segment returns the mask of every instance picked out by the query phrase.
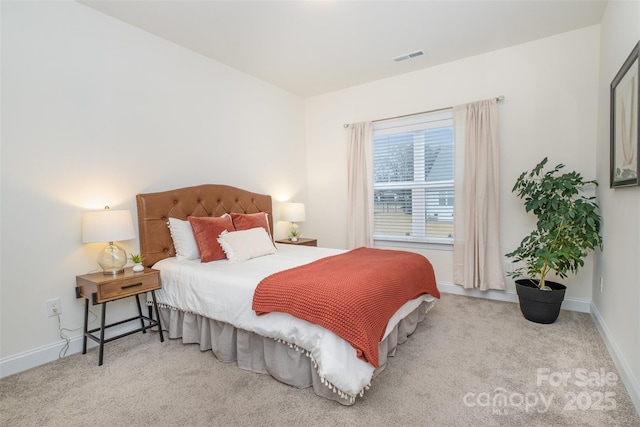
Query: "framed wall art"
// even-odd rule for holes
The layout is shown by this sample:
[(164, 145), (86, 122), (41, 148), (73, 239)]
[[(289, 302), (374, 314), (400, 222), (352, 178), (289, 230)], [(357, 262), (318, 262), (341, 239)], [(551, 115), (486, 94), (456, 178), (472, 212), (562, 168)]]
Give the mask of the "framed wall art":
[(610, 135), (610, 187), (638, 186), (638, 174), (640, 163), (638, 154), (640, 143), (638, 129), (640, 125), (640, 111), (638, 107), (638, 101), (640, 96), (639, 73), (640, 69), (639, 58), (640, 41), (638, 42), (611, 83), (611, 112)]

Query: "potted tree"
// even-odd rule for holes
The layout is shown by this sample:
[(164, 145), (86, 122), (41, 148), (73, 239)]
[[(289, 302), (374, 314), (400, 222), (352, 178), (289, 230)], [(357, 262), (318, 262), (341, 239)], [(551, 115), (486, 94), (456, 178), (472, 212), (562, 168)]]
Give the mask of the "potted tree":
[(600, 224), (601, 218), (597, 211), (598, 207), (593, 198), (582, 195), (581, 190), (588, 185), (598, 185), (595, 180), (585, 181), (581, 174), (576, 171), (561, 173), (565, 165), (561, 164), (548, 171), (543, 170), (549, 159), (545, 158), (529, 172), (525, 171), (519, 176), (512, 190), (524, 201), (525, 210), (537, 216), (536, 228), (522, 240), (517, 249), (505, 255), (515, 262), (525, 264), (508, 274), (516, 279), (526, 274), (529, 278), (516, 280), (516, 287), (522, 313), (526, 319), (539, 323), (552, 323), (557, 319), (566, 289), (564, 285), (548, 280), (547, 276), (553, 270), (560, 278), (566, 278), (569, 272), (576, 273), (584, 264), (584, 259), (589, 252), (601, 246)]

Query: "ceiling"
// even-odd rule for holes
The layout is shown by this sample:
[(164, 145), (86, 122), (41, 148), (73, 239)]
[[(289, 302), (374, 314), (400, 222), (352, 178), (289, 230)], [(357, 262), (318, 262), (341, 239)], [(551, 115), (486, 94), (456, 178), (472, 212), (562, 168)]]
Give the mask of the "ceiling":
[[(393, 76), (600, 23), (607, 0), (508, 0), (336, 1), (318, 0), (314, 1), (126, 0), (87, 0), (80, 3), (260, 79), (304, 97), (317, 95)], [(423, 49), (424, 56), (396, 63), (393, 57)]]

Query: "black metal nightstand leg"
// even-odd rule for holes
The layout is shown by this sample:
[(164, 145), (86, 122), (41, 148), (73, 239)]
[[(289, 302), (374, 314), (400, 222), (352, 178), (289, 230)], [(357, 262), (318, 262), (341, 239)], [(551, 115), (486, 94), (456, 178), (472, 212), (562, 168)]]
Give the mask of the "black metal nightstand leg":
[(164, 342), (163, 331), (162, 329), (160, 316), (158, 307), (155, 294), (155, 290), (151, 291), (153, 301), (153, 305), (155, 309), (158, 326), (160, 337), (161, 342)]
[(83, 347), (82, 354), (86, 354), (87, 343), (88, 325), (89, 300), (85, 299), (84, 319), (83, 332)]
[(105, 327), (106, 311), (106, 307), (107, 303), (106, 302), (102, 304), (101, 327), (100, 333), (99, 352), (99, 365), (100, 367), (103, 363), (103, 355), (104, 343)]
[(141, 323), (142, 333), (145, 334), (146, 334), (146, 330), (144, 320), (140, 303), (139, 295), (137, 293), (135, 296), (137, 304), (137, 306), (139, 317)]

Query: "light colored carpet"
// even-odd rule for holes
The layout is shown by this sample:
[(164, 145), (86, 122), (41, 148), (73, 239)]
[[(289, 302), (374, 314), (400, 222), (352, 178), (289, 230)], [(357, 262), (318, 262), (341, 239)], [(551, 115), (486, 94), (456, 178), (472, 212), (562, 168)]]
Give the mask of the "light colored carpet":
[(266, 376), (241, 370), (234, 365), (218, 362), (211, 352), (200, 352), (196, 345), (184, 345), (174, 339), (160, 344), (157, 334), (137, 334), (106, 344), (104, 366), (97, 367), (97, 350), (91, 350), (85, 355), (77, 354), (0, 380), (0, 425), (7, 426), (275, 426), (279, 425), (354, 426), (640, 426), (640, 420), (590, 316), (586, 314), (563, 311), (555, 324), (539, 326), (524, 319), (515, 304), (445, 294), (407, 343), (403, 344), (367, 393), (351, 408), (318, 397), (309, 389), (295, 389)]

